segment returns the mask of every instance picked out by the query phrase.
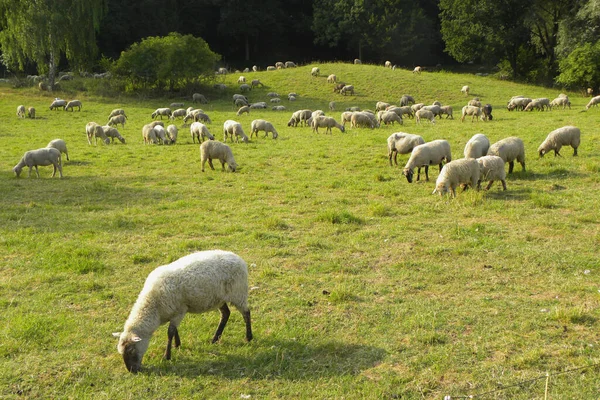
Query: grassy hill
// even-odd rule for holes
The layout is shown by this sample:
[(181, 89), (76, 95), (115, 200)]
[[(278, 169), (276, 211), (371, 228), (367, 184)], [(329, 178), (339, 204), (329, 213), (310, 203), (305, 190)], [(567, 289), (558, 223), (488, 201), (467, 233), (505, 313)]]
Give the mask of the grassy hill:
[[(223, 93), (207, 87), (210, 104), (201, 106), (213, 119), (208, 129), (220, 140), (225, 119), (240, 120), (248, 136), (252, 119), (267, 118), (279, 131), (279, 139), (253, 138), (249, 144), (230, 143), (239, 167), (238, 173), (200, 172), (199, 149), (183, 127), (176, 146), (144, 146), (140, 130), (155, 109), (183, 99), (100, 98), (76, 90), (86, 83), (72, 81), (59, 96), (83, 101), (82, 112), (48, 111), (54, 94), (0, 86), (0, 204), (0, 374), (2, 398), (257, 398), (443, 398), (501, 390), (487, 398), (531, 399), (544, 397), (545, 375), (599, 363), (600, 269), (597, 250), (600, 240), (598, 127), (599, 108), (583, 111), (588, 99), (571, 92), (572, 109), (546, 112), (508, 112), (504, 105), (514, 95), (555, 98), (561, 91), (464, 74), (394, 71), (373, 65), (315, 64), (294, 69), (243, 74), (248, 80), (259, 79), (266, 85), (249, 93), (250, 101), (267, 101), (266, 92), (279, 92), (287, 111), (256, 110), (237, 118), (231, 100), (239, 74), (216, 78), (229, 86)], [(155, 332), (139, 375), (128, 374), (110, 333), (120, 331), (149, 271), (193, 251), (217, 248), (234, 251), (248, 262), (255, 341), (245, 344), (242, 316), (234, 310), (220, 344), (210, 345), (219, 314), (187, 315), (180, 327), (182, 345), (168, 362), (161, 359), (166, 341), (166, 325)], [(400, 155), (398, 168), (388, 166), (386, 138), (397, 130), (450, 141), (454, 159), (461, 158), (464, 145), (473, 134), (483, 132), (493, 141), (518, 135), (526, 145), (527, 173), (517, 165), (505, 193), (497, 182), (489, 192), (468, 190), (451, 199), (431, 195), (439, 171), (430, 168), (431, 181), (408, 184), (401, 171), (408, 158)], [(307, 127), (287, 128), (288, 117), (299, 108), (322, 109), (339, 120), (340, 111), (351, 106), (374, 109), (377, 101), (396, 103), (404, 93), (427, 105), (436, 100), (453, 106), (455, 118), (417, 125), (408, 118), (403, 125), (315, 134)], [(65, 179), (49, 179), (51, 167), (40, 167), (41, 178), (15, 178), (12, 169), (26, 150), (42, 147), (56, 137), (67, 141), (71, 161), (63, 159)], [(549, 398), (596, 398), (600, 390), (598, 367), (550, 377)], [(86, 122), (104, 123), (113, 108), (124, 108), (129, 118), (121, 132), (128, 144), (88, 146), (85, 133)], [(578, 158), (566, 147), (560, 157), (538, 158), (536, 149), (550, 131), (571, 123), (583, 131)], [(493, 122), (460, 122), (460, 109), (473, 95), (494, 106)], [(335, 94), (325, 79), (331, 72), (357, 89), (354, 97)], [(37, 108), (37, 119), (19, 119), (14, 115), (19, 104)], [(322, 77), (310, 77), (310, 68), (319, 65)], [(471, 86), (471, 97), (459, 93), (462, 85)], [(295, 103), (286, 100), (289, 91), (300, 94)], [(335, 101), (337, 112), (328, 112), (329, 101)]]

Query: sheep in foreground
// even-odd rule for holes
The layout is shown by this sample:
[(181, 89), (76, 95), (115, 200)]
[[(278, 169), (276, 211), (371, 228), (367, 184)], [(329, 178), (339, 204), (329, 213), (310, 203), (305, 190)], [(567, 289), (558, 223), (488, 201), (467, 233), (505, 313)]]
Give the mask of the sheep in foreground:
[(110, 118), (107, 124), (109, 126), (115, 126), (119, 124), (121, 124), (124, 129), (125, 121), (126, 123), (126, 119), (125, 115), (117, 115)]
[(232, 143), (235, 135), (235, 141), (239, 143), (239, 139), (241, 136), (243, 143), (248, 143), (249, 139), (244, 132), (241, 124), (235, 121), (231, 120), (226, 120), (224, 123), (223, 134), (224, 132), (224, 142), (226, 142), (228, 135), (232, 135), (231, 136)]
[(465, 145), (464, 154), (465, 158), (474, 158), (476, 159), (487, 155), (490, 146), (490, 142), (486, 135), (479, 133), (473, 136)]
[(495, 180), (500, 180), (503, 186), (503, 190), (507, 190), (506, 181), (506, 174), (504, 166), (504, 162), (501, 158), (497, 156), (490, 155), (477, 158), (477, 162), (479, 163), (481, 175), (480, 176), (480, 182), (484, 180), (488, 180), (488, 184), (484, 190), (489, 190)]
[(440, 197), (449, 192), (454, 199), (456, 196), (456, 187), (461, 185), (465, 191), (469, 185), (473, 188), (477, 188), (480, 177), (480, 166), (476, 159), (469, 158), (460, 159), (452, 161), (445, 164), (436, 181), (436, 186), (432, 194), (439, 193)]
[(102, 126), (102, 130), (103, 129), (106, 136), (111, 139), (111, 143), (114, 143), (114, 138), (118, 139), (121, 143), (125, 144), (125, 140), (121, 135), (117, 129), (113, 127), (106, 125), (108, 126)]
[(161, 121), (163, 116), (166, 116), (167, 118), (171, 116), (172, 112), (170, 108), (158, 108), (151, 114), (151, 118), (154, 119), (159, 116), (160, 116)]
[(262, 119), (258, 119), (251, 122), (251, 133), (250, 137), (251, 139), (254, 133), (258, 139), (258, 131), (265, 131), (265, 137), (267, 137), (268, 133), (272, 133), (273, 140), (278, 137), (278, 133), (271, 122)]
[(523, 141), (517, 137), (508, 137), (497, 142), (490, 146), (487, 155), (495, 155), (501, 157), (505, 163), (509, 163), (509, 174), (513, 172), (514, 164), (515, 160), (521, 164), (523, 173), (525, 170), (525, 150)]
[(88, 122), (86, 125), (86, 132), (89, 146), (93, 138), (95, 138), (95, 146), (99, 137), (106, 144), (110, 144), (110, 139), (106, 136), (102, 127), (98, 124), (94, 122)]
[(203, 124), (199, 122), (193, 122), (190, 127), (190, 131), (194, 144), (196, 139), (198, 140), (198, 144), (204, 142), (204, 139), (214, 140), (214, 136), (210, 133), (207, 127)]
[(17, 117), (21, 118), (25, 118), (26, 110), (24, 105), (20, 105), (17, 107), (17, 111), (16, 113)]
[(402, 132), (398, 132), (390, 135), (387, 140), (388, 148), (388, 155), (390, 166), (392, 166), (392, 156), (395, 165), (397, 165), (397, 154), (407, 154), (412, 152), (413, 148), (417, 146), (425, 143), (424, 139), (421, 136)]
[(593, 106), (595, 107), (596, 106), (600, 103), (600, 95), (592, 98), (590, 100), (586, 106), (586, 110)]
[(175, 144), (177, 139), (178, 133), (178, 128), (174, 125), (171, 124), (166, 128), (168, 136), (172, 144)]
[(338, 128), (341, 132), (345, 132), (345, 127), (339, 124), (333, 117), (323, 116), (318, 116), (313, 119), (311, 126), (314, 132), (318, 133), (318, 128), (326, 128), (326, 133), (332, 134), (332, 128), (334, 127)]
[(559, 152), (563, 146), (571, 146), (574, 150), (573, 156), (578, 156), (577, 150), (580, 144), (580, 136), (581, 134), (580, 129), (574, 126), (564, 126), (549, 133), (538, 149), (539, 156), (542, 157), (549, 151), (554, 150), (555, 157), (557, 156), (561, 156)]
[(167, 346), (163, 357), (168, 360), (171, 358), (171, 349), (174, 338), (176, 348), (181, 345), (178, 327), (186, 313), (199, 313), (219, 309), (222, 317), (212, 340), (213, 344), (219, 340), (230, 316), (230, 310), (227, 303), (231, 303), (242, 313), (246, 326), (246, 341), (252, 340), (251, 320), (248, 302), (248, 274), (246, 261), (234, 253), (220, 250), (211, 250), (190, 254), (171, 263), (157, 268), (149, 274), (125, 324), (123, 332), (112, 334), (119, 337), (117, 349), (122, 356), (128, 372), (136, 373), (140, 371), (143, 357), (148, 348), (153, 333), (161, 325), (169, 321)]
[(227, 163), (228, 167), (231, 172), (235, 172), (237, 168), (237, 164), (234, 159), (230, 146), (215, 140), (204, 141), (200, 146), (201, 164), (201, 171), (204, 172), (205, 163), (208, 161), (210, 168), (214, 170), (212, 159), (218, 159), (221, 163), (222, 167), (222, 171), (225, 171), (225, 163)]
[(192, 96), (192, 101), (195, 102), (193, 103), (198, 102), (202, 104), (206, 104), (209, 102), (203, 94), (195, 93)]
[(61, 108), (64, 110), (67, 104), (66, 100), (58, 99), (57, 97), (51, 104), (49, 108), (51, 109), (49, 110), (54, 110), (60, 108)]
[(51, 141), (50, 141), (46, 147), (49, 148), (54, 148), (65, 154), (67, 158), (68, 161), (69, 159), (68, 152), (67, 148), (66, 143), (64, 140), (60, 139), (55, 139)]
[(319, 67), (313, 67), (311, 70), (311, 75), (314, 77), (318, 77), (320, 73), (320, 71)]
[(415, 112), (415, 120), (417, 124), (420, 124), (422, 118), (430, 121), (433, 124), (435, 124), (435, 116), (433, 112), (429, 110), (425, 109), (419, 109), (419, 110)]
[(470, 89), (468, 85), (466, 85), (462, 87), (461, 92), (462, 93), (468, 96), (469, 94)]
[(468, 116), (472, 116), (472, 123), (474, 119), (480, 119), (484, 122), (483, 112), (481, 108), (480, 107), (470, 106), (463, 106), (462, 111), (461, 122), (464, 122), (465, 117)]
[(127, 117), (124, 110), (122, 109), (113, 109), (108, 117), (109, 121), (112, 117), (119, 115), (121, 115), (125, 116), (126, 119)]
[(406, 177), (408, 182), (412, 184), (414, 172), (414, 167), (418, 168), (417, 181), (419, 181), (421, 168), (424, 167), (425, 169), (426, 180), (429, 181), (428, 172), (429, 165), (439, 165), (440, 172), (443, 167), (442, 161), (447, 163), (452, 161), (450, 145), (448, 141), (444, 140), (435, 140), (433, 141), (419, 145), (413, 148), (411, 155), (403, 171), (403, 175)]
[(70, 110), (69, 109), (73, 112), (75, 107), (78, 107), (78, 111), (81, 111), (82, 105), (81, 101), (77, 100), (70, 100), (66, 105), (64, 109), (66, 111)]
[(21, 175), (22, 170), (25, 166), (29, 167), (28, 177), (30, 177), (32, 168), (35, 167), (36, 173), (38, 178), (40, 177), (39, 173), (38, 166), (46, 166), (53, 165), (53, 170), (52, 177), (54, 177), (58, 169), (60, 178), (63, 178), (62, 169), (61, 155), (60, 151), (52, 147), (47, 147), (41, 149), (26, 151), (19, 162), (13, 169), (14, 172), (17, 178)]

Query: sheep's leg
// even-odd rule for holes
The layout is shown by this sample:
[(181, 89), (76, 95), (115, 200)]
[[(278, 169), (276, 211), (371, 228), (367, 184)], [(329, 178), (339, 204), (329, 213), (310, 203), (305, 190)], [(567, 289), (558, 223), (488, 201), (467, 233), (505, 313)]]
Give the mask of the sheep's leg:
[(35, 165), (36, 174), (39, 179), (40, 177), (38, 167), (39, 166)]
[(578, 156), (577, 149), (577, 147), (574, 147), (574, 152), (573, 156)]
[(169, 360), (171, 359), (171, 351), (173, 338), (175, 338), (175, 347), (179, 347), (181, 343), (180, 344), (180, 340), (177, 328), (171, 321), (168, 328), (168, 340), (166, 349), (164, 355), (164, 359)]
[(506, 191), (507, 189), (506, 182), (505, 180), (501, 180), (502, 186), (503, 186), (503, 190)]
[(425, 168), (426, 181), (429, 181), (428, 172), (428, 167), (430, 166), (426, 165)]
[(220, 338), (222, 334), (230, 315), (230, 311), (226, 303), (222, 303), (224, 304), (219, 308), (221, 315), (221, 319), (218, 327), (212, 340), (212, 344), (213, 343), (217, 342)]
[(509, 169), (508, 173), (511, 174), (513, 171), (514, 165), (514, 161), (510, 161), (509, 164)]
[(213, 165), (212, 160), (211, 158), (208, 158), (208, 162), (211, 169), (213, 170), (215, 169)]
[(558, 156), (562, 157), (562, 155), (558, 152), (561, 150), (556, 150), (556, 149), (554, 150), (555, 156), (555, 157)]
[[(486, 187), (485, 190), (489, 190), (493, 184), (493, 182), (495, 181), (491, 180)], [(504, 190), (506, 190), (505, 182), (503, 179), (502, 183), (503, 183)]]
[(417, 167), (417, 177), (416, 181), (419, 181), (420, 179), (420, 177), (421, 167)]
[(248, 342), (252, 340), (253, 336), (251, 327), (251, 323), (250, 310), (245, 310), (247, 311), (242, 312), (246, 327), (246, 339)]

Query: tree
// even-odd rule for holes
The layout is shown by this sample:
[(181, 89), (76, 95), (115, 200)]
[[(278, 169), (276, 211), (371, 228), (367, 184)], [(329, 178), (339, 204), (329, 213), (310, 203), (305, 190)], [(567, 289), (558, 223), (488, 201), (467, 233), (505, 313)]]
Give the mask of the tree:
[(597, 87), (600, 83), (600, 69), (597, 68), (600, 63), (600, 42), (593, 43), (586, 43), (576, 48), (565, 58), (559, 61), (559, 67), (560, 73), (556, 79), (556, 82), (570, 88), (578, 88)]
[(182, 87), (191, 82), (197, 81), (200, 75), (212, 75), (215, 63), (220, 59), (219, 55), (211, 51), (208, 45), (203, 39), (188, 35), (183, 35), (176, 33), (171, 33), (164, 37), (148, 37), (139, 42), (132, 45), (128, 50), (124, 51), (116, 62), (113, 71), (115, 75), (125, 78), (131, 83), (133, 89), (140, 88), (147, 88), (152, 86), (161, 89), (167, 86), (171, 91), (178, 87)]
[(28, 62), (35, 62), (39, 73), (48, 73), (49, 85), (50, 89), (54, 86), (57, 64), (63, 54), (74, 67), (82, 67), (90, 64), (97, 54), (96, 39), (96, 33), (99, 28), (101, 19), (106, 11), (106, 0), (0, 0), (0, 44), (3, 55), (3, 61), (7, 67), (22, 70)]

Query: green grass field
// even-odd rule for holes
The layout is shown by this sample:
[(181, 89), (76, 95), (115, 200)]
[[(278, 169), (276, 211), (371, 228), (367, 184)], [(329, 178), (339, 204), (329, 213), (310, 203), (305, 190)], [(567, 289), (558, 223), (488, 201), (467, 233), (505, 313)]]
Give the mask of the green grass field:
[[(229, 88), (222, 95), (209, 88), (204, 93), (212, 102), (202, 107), (211, 117), (210, 131), (220, 140), (225, 119), (239, 120), (248, 135), (252, 119), (267, 118), (279, 131), (279, 139), (253, 138), (249, 144), (229, 143), (239, 166), (238, 172), (200, 171), (199, 145), (193, 144), (188, 130), (180, 127), (179, 142), (174, 146), (143, 145), (141, 129), (155, 109), (189, 98), (137, 99), (133, 97), (99, 98), (79, 90), (86, 84), (77, 80), (56, 95), (29, 89), (0, 88), (0, 331), (0, 398), (176, 399), (368, 398), (435, 399), (498, 391), (478, 398), (511, 399), (544, 399), (545, 378), (516, 385), (549, 374), (548, 399), (597, 399), (600, 395), (600, 368), (592, 367), (558, 375), (562, 371), (600, 364), (600, 259), (600, 208), (599, 108), (583, 109), (589, 98), (569, 92), (573, 109), (544, 112), (507, 112), (505, 106), (511, 95), (556, 98), (560, 91), (464, 74), (394, 71), (373, 65), (314, 64), (290, 70), (244, 74), (248, 80), (258, 78), (266, 85), (249, 93), (250, 101), (267, 101), (266, 92), (278, 92), (287, 111), (256, 110), (237, 118), (231, 102), (239, 73), (220, 78)], [(187, 316), (179, 328), (182, 344), (170, 361), (161, 360), (167, 337), (165, 325), (155, 332), (139, 375), (128, 374), (111, 333), (120, 331), (149, 271), (191, 252), (217, 248), (234, 251), (248, 261), (255, 340), (246, 344), (242, 316), (234, 310), (220, 344), (209, 344), (219, 320), (218, 312)], [(408, 184), (401, 171), (409, 156), (399, 156), (399, 167), (389, 167), (386, 138), (396, 130), (419, 134), (427, 141), (444, 138), (451, 143), (454, 159), (461, 158), (466, 141), (476, 133), (484, 133), (493, 141), (518, 135), (526, 145), (527, 173), (517, 164), (504, 193), (497, 182), (489, 192), (459, 191), (456, 199), (432, 195), (438, 167), (430, 168), (431, 181)], [(403, 125), (315, 134), (308, 127), (287, 128), (290, 113), (300, 108), (322, 109), (339, 120), (340, 111), (329, 112), (328, 103), (335, 99), (337, 111), (352, 106), (374, 109), (377, 101), (396, 103), (404, 93), (427, 105), (436, 100), (453, 106), (455, 118), (417, 125), (408, 118)], [(64, 179), (50, 178), (52, 167), (40, 167), (41, 178), (15, 178), (12, 169), (26, 150), (43, 147), (55, 137), (66, 140), (71, 161), (63, 157)], [(88, 146), (85, 133), (86, 122), (104, 123), (112, 108), (125, 108), (129, 118), (121, 132), (128, 144)], [(563, 148), (561, 157), (538, 158), (536, 149), (550, 131), (570, 123), (582, 129), (579, 157), (572, 157), (572, 148)], [(460, 122), (460, 108), (475, 95), (494, 106), (493, 122)], [(83, 101), (82, 112), (48, 111), (53, 96)], [(325, 78), (331, 73), (356, 87), (356, 96), (335, 95)], [(18, 119), (15, 114), (18, 104), (37, 108), (37, 119)], [(310, 77), (310, 68), (319, 65), (322, 77)], [(300, 94), (295, 104), (286, 100), (289, 91)], [(459, 93), (462, 85), (471, 86), (471, 97)]]

